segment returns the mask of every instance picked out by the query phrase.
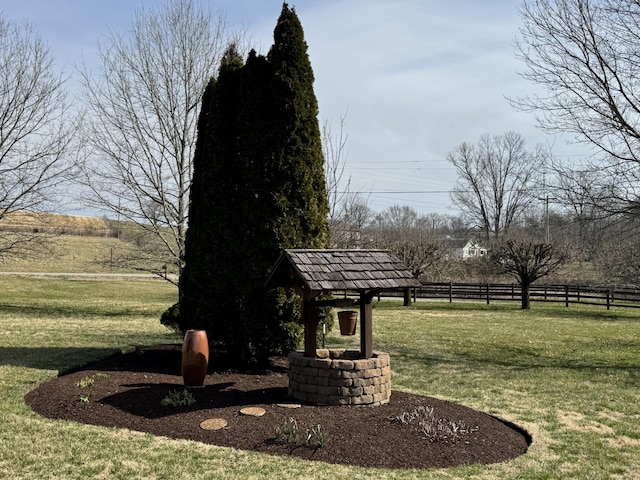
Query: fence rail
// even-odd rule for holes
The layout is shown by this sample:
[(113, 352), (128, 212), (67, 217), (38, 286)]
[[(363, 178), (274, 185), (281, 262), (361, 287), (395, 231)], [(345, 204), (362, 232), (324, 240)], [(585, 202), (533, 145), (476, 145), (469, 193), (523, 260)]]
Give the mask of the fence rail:
[[(613, 306), (619, 307), (640, 308), (640, 289), (633, 287), (614, 287), (571, 285), (534, 285), (530, 285), (530, 301), (535, 302), (550, 302), (563, 303), (567, 307), (571, 304), (586, 304), (603, 306), (609, 309)], [(414, 299), (442, 299), (451, 302), (455, 300), (477, 300), (484, 301), (488, 304), (492, 301), (521, 301), (521, 287), (515, 284), (428, 282), (413, 290), (412, 295)]]

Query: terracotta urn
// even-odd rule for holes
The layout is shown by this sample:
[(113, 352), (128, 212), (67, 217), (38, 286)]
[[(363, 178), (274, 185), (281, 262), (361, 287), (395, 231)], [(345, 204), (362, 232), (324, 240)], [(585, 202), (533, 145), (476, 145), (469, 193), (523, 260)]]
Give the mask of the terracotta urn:
[(338, 312), (338, 315), (341, 335), (355, 335), (358, 313), (354, 311), (347, 310)]
[(203, 386), (207, 372), (209, 355), (209, 348), (207, 335), (205, 330), (188, 330), (185, 334), (182, 350), (182, 363), (181, 367), (184, 385), (188, 387), (196, 387)]

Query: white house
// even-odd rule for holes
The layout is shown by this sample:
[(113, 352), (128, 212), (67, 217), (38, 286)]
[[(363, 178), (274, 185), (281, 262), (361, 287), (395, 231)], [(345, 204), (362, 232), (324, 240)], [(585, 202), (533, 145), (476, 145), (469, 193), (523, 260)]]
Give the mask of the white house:
[(484, 246), (483, 246), (478, 242), (474, 240), (470, 240), (462, 247), (462, 257), (464, 260), (472, 258), (482, 257), (488, 254), (488, 249)]

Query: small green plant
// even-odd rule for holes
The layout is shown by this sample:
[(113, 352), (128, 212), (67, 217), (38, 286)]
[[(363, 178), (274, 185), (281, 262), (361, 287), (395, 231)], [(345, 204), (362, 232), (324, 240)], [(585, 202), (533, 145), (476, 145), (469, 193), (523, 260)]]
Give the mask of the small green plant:
[(422, 433), (427, 440), (436, 443), (440, 442), (453, 444), (462, 439), (463, 436), (478, 431), (478, 427), (470, 427), (461, 421), (455, 421), (441, 418), (435, 415), (434, 411), (434, 407), (424, 406), (419, 406), (410, 412), (405, 412), (392, 418), (392, 422), (404, 425), (412, 424), (416, 425), (417, 430)]
[(90, 395), (86, 394), (88, 395), (82, 395), (79, 397), (79, 401), (82, 403), (88, 403), (90, 400)]
[[(300, 441), (300, 429), (295, 418), (290, 417), (285, 420), (282, 426), (276, 427), (275, 432), (276, 440), (282, 442), (296, 444)], [(307, 429), (305, 438), (306, 444), (310, 446), (323, 447), (328, 443), (328, 436), (324, 430), (322, 430), (321, 425), (317, 424)]]
[(324, 447), (328, 441), (328, 437), (325, 431), (323, 431), (320, 424), (317, 424), (307, 429), (306, 443), (311, 446)]
[(276, 427), (275, 431), (276, 435), (276, 440), (283, 442), (297, 443), (300, 437), (300, 434), (297, 422), (294, 418), (290, 417), (286, 419), (281, 427)]
[(188, 406), (196, 403), (196, 399), (190, 391), (185, 389), (183, 390), (171, 390), (167, 396), (161, 400), (161, 406), (172, 407)]
[(76, 383), (76, 386), (80, 388), (86, 388), (93, 385), (95, 381), (93, 377), (89, 376), (85, 377), (84, 377)]

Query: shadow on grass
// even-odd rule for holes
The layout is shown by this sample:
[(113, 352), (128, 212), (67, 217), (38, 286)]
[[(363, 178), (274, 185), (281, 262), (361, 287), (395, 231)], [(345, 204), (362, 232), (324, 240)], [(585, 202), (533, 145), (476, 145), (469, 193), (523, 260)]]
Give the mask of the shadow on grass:
[(114, 348), (72, 347), (6, 347), (0, 346), (0, 365), (50, 370), (57, 370), (62, 372), (79, 368), (91, 362), (97, 361), (120, 352)]
[[(572, 304), (569, 308), (560, 303), (533, 302), (530, 310), (522, 310), (517, 302), (496, 301), (488, 305), (482, 302), (459, 301), (450, 303), (446, 301), (428, 301), (422, 300), (402, 309), (418, 311), (445, 312), (449, 314), (457, 312), (465, 313), (474, 312), (510, 312), (516, 315), (521, 315), (523, 319), (542, 316), (551, 318), (566, 319), (576, 319), (609, 322), (623, 321), (640, 322), (640, 310), (636, 309), (612, 306), (612, 310), (607, 310), (605, 306), (581, 305)], [(374, 303), (374, 308), (382, 310), (397, 310), (401, 303), (384, 301), (379, 303)]]
[[(392, 369), (394, 357), (406, 365), (411, 364), (427, 367), (433, 367), (439, 365), (450, 365), (462, 374), (469, 374), (494, 368), (525, 372), (548, 369), (568, 370), (601, 376), (612, 372), (628, 374), (628, 382), (632, 384), (640, 384), (640, 370), (636, 361), (631, 358), (622, 360), (616, 359), (573, 358), (561, 355), (549, 355), (539, 351), (520, 346), (505, 345), (499, 348), (493, 348), (471, 352), (450, 352), (444, 355), (434, 355), (397, 345), (381, 345), (382, 349), (390, 354), (392, 361)], [(640, 341), (636, 342), (625, 342), (626, 348), (640, 350)]]
[(94, 306), (80, 303), (76, 306), (50, 305), (35, 306), (31, 305), (22, 305), (0, 304), (0, 314), (4, 314), (20, 316), (41, 317), (78, 317), (97, 316), (106, 317), (145, 316), (159, 317), (158, 313), (143, 309), (128, 308), (116, 309), (111, 305), (100, 306), (96, 305)]

